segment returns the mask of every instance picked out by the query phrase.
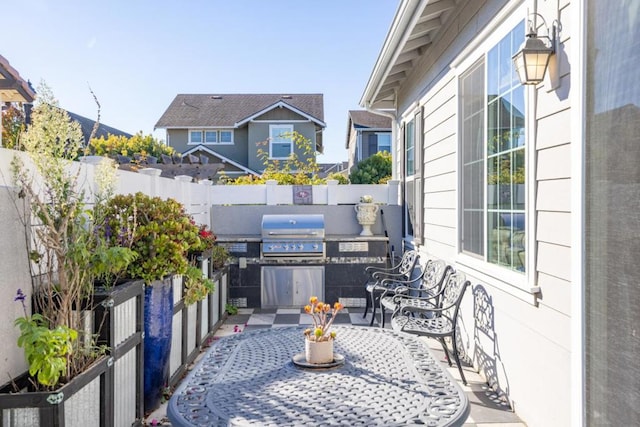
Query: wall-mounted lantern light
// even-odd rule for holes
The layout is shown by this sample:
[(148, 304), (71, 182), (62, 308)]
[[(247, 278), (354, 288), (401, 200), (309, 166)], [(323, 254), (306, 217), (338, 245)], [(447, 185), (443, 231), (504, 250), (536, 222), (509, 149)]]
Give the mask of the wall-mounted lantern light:
[[(552, 30), (552, 37), (538, 37), (534, 22), (529, 21), (530, 25), (526, 40), (519, 51), (512, 57), (513, 62), (520, 80), (523, 85), (534, 85), (542, 82), (549, 63), (550, 56), (555, 53), (555, 24)], [(541, 39), (547, 38), (550, 42), (550, 47)]]

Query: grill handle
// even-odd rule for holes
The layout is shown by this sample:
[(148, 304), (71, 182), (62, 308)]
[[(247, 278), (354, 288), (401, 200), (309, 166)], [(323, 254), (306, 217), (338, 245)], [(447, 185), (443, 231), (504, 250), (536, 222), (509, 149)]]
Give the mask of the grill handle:
[(301, 234), (294, 233), (290, 231), (288, 232), (282, 232), (280, 233), (271, 231), (267, 233), (271, 236), (287, 236), (291, 235), (300, 236), (317, 236), (318, 234), (317, 232), (313, 232)]

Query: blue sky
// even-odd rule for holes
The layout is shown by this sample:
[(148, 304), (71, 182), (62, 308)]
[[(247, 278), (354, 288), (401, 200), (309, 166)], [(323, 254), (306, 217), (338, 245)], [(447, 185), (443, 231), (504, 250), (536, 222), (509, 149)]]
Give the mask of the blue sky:
[(50, 86), (63, 108), (95, 120), (97, 109), (88, 88), (90, 84), (101, 105), (101, 123), (132, 133), (140, 131), (164, 139), (164, 130), (153, 131), (153, 127), (175, 96), (180, 93), (324, 93), (325, 120), (327, 127), (324, 133), (325, 154), (317, 158), (321, 163), (347, 160), (345, 145), (348, 109), (360, 109), (358, 104), (398, 5), (398, 0), (239, 0), (171, 1), (122, 0), (112, 1), (75, 1), (20, 0), (3, 3), (0, 45), (0, 52), (20, 74), (35, 85), (44, 80)]

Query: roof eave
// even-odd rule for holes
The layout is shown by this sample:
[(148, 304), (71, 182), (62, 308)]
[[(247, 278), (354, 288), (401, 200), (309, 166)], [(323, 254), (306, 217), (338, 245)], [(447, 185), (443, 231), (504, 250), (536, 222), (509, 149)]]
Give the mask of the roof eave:
[(267, 112), (279, 107), (287, 108), (296, 113), (302, 116), (315, 123), (320, 127), (325, 128), (326, 124), (321, 120), (287, 103), (282, 101), (279, 101), (253, 114), (234, 124), (235, 128), (239, 127), (264, 114)]
[[(401, 52), (400, 47), (409, 35), (412, 27), (412, 21), (417, 20), (415, 10), (429, 0), (403, 0), (399, 5), (395, 16), (382, 48), (379, 54), (359, 104), (365, 108), (371, 108), (376, 104), (378, 95), (397, 58)], [(395, 104), (390, 106), (395, 109)], [(387, 104), (386, 108), (390, 108)]]

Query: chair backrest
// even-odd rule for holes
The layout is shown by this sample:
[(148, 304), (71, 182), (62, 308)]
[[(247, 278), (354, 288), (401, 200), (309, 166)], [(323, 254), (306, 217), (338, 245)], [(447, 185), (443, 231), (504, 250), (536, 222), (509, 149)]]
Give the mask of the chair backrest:
[(448, 275), (443, 287), (441, 306), (443, 309), (443, 315), (455, 321), (456, 319), (463, 296), (466, 289), (470, 284), (464, 273), (458, 271)]
[(415, 250), (407, 250), (403, 255), (401, 260), (398, 266), (398, 273), (403, 275), (409, 278), (414, 270), (419, 258), (419, 253)]
[(438, 297), (437, 299), (438, 303), (437, 306), (440, 306), (439, 301), (442, 291), (442, 285), (444, 284), (445, 280), (453, 271), (452, 267), (448, 265), (443, 260), (433, 259), (428, 261), (423, 270), (422, 279), (420, 286), (422, 290), (428, 290), (428, 294), (434, 297)]
[(444, 281), (446, 276), (451, 272), (452, 268), (446, 264), (443, 260), (433, 259), (428, 261), (424, 268), (422, 286), (423, 289), (431, 289), (435, 288), (439, 290)]

